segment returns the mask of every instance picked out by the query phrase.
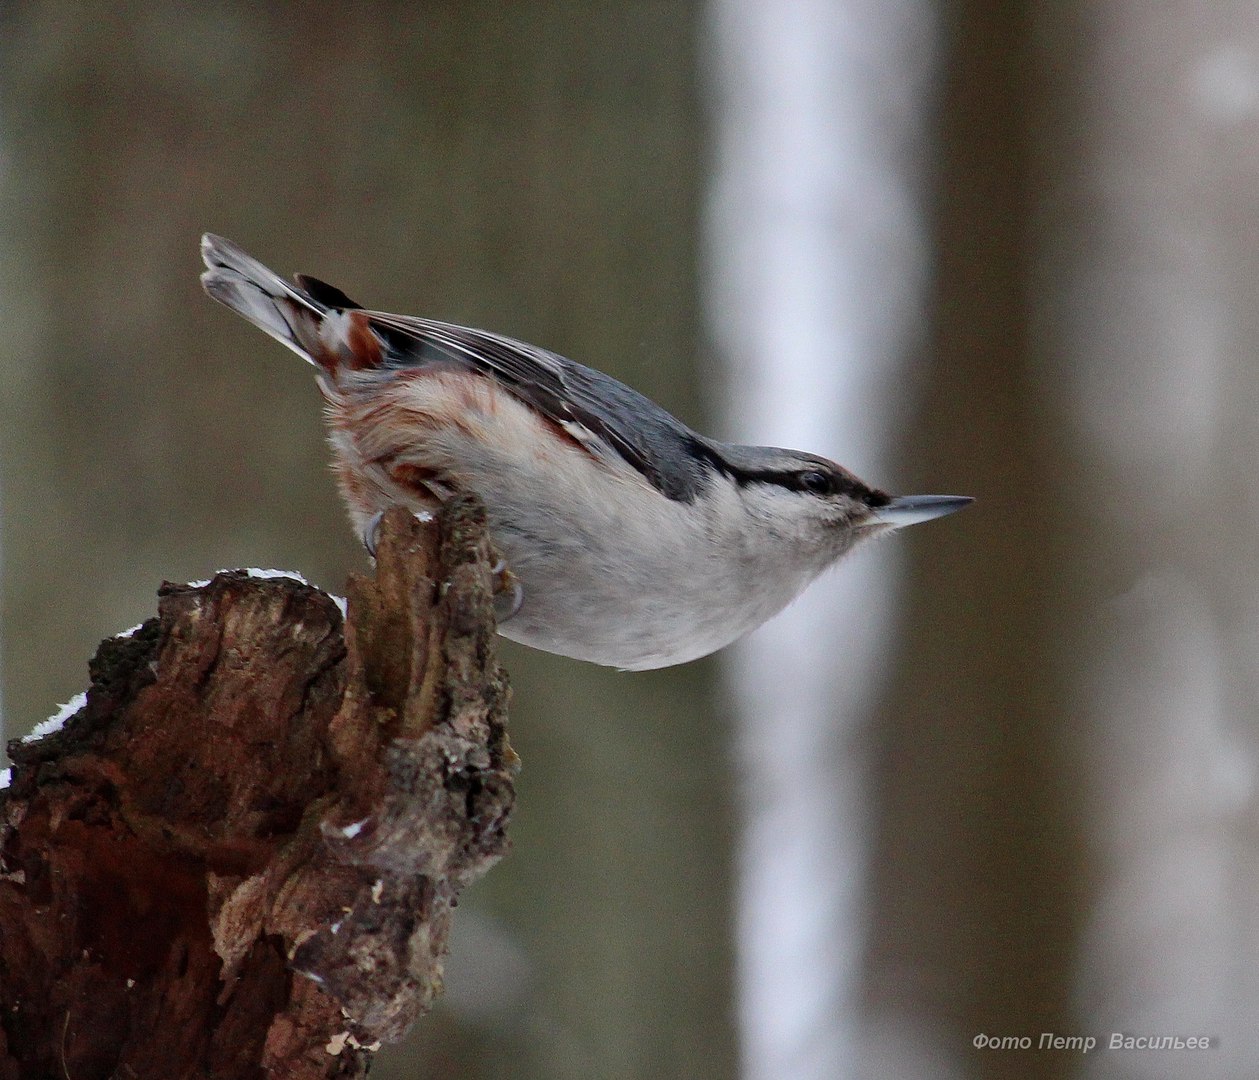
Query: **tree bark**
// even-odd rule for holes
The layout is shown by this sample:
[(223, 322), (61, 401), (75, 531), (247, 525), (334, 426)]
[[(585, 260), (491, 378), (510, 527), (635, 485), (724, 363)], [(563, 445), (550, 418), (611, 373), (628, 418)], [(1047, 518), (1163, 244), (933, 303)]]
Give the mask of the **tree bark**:
[(296, 580), (225, 571), (203, 586), (163, 584), (157, 617), (100, 645), (85, 703), (60, 730), (34, 742), (11, 742), (12, 782), (0, 796), (0, 1077), (358, 1077), (381, 1041), (397, 1040), (438, 993), (452, 910), (460, 891), (504, 854), (516, 761), (504, 729), (507, 681), (495, 658), (490, 555), (481, 508), (459, 501), (432, 523), (392, 510), (382, 523), (376, 579), (351, 576), (345, 623), (333, 598)]

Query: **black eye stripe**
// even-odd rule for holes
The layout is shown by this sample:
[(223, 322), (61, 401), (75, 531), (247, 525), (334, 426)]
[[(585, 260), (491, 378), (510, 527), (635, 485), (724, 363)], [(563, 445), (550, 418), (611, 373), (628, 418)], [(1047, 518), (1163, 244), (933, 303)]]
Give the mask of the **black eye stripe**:
[(871, 494), (870, 488), (852, 477), (821, 468), (786, 472), (774, 470), (740, 472), (737, 478), (741, 483), (756, 482), (770, 484), (789, 490), (822, 496), (843, 494), (856, 498), (865, 498)]
[[(757, 483), (770, 485), (787, 490), (818, 495), (806, 485), (805, 477), (824, 476), (829, 487), (829, 496), (844, 495), (873, 507), (886, 506), (892, 498), (881, 490), (870, 487), (845, 470), (825, 463), (792, 462), (793, 468), (784, 463), (776, 468), (749, 468), (743, 461), (735, 465), (726, 455), (714, 452), (711, 445), (698, 442), (693, 447), (695, 456), (706, 461), (709, 467), (741, 486)], [(777, 453), (770, 448), (745, 448), (735, 447), (730, 449), (742, 451), (751, 450), (766, 455)]]
[(820, 496), (832, 495), (836, 492), (836, 478), (834, 474), (819, 470), (808, 470), (797, 474), (796, 481), (801, 491)]

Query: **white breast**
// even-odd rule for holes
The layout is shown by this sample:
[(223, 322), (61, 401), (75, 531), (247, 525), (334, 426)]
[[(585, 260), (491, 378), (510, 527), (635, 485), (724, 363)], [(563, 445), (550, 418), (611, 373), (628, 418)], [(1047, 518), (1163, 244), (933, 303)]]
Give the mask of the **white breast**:
[[(368, 394), (332, 399), (334, 446), (340, 455), (352, 454), (384, 501), (418, 505), (414, 493), (396, 483), (399, 464), (436, 471), (451, 488), (476, 494), (486, 505), (492, 539), (524, 587), (520, 611), (500, 628), (505, 637), (563, 655), (630, 670), (659, 667), (695, 659), (729, 643), (785, 606), (821, 568), (800, 566), (784, 548), (782, 540), (756, 525), (733, 482), (717, 477), (711, 494), (699, 503), (679, 503), (662, 495), (621, 458), (588, 433), (576, 443), (561, 436), (549, 422), (487, 379), (452, 372), (395, 380), (386, 388), (377, 382)], [(361, 528), (379, 506), (362, 505), (354, 509)]]

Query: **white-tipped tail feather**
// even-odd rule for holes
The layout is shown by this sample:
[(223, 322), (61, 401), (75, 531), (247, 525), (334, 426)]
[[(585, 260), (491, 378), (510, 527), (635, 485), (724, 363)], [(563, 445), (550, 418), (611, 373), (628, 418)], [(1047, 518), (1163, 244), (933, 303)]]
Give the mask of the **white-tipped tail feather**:
[(207, 294), (242, 316), (310, 363), (315, 363), (309, 350), (303, 343), (311, 341), (324, 317), (325, 309), (230, 241), (209, 232), (202, 237), (201, 254), (208, 269), (200, 277)]

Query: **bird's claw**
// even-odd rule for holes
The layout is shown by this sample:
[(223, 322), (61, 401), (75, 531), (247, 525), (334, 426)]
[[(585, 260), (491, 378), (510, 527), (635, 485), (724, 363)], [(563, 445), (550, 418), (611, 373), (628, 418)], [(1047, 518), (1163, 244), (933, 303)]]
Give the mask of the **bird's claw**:
[(385, 511), (380, 509), (366, 522), (361, 535), (361, 540), (369, 555), (375, 559), (377, 552), (377, 546), (379, 535), (380, 524)]
[[(374, 558), (376, 557), (381, 522), (385, 513), (383, 509), (376, 512), (366, 523), (360, 536), (361, 541), (369, 555)], [(421, 509), (412, 511), (414, 517), (420, 522), (429, 522), (433, 521), (433, 515), (430, 511)]]

